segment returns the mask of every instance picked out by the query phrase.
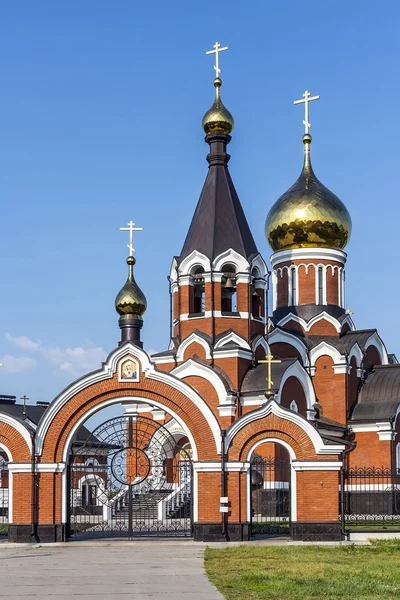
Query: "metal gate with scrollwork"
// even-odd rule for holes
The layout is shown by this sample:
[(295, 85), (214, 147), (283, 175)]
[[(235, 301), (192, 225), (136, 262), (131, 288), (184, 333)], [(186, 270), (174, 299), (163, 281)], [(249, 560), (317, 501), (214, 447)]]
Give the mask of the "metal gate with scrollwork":
[(132, 414), (119, 417), (110, 419), (96, 428), (83, 443), (74, 442), (69, 468), (69, 514), (67, 536), (75, 539), (93, 537), (124, 537), (192, 536), (192, 463), (188, 444), (183, 449), (166, 427), (149, 418)]
[(263, 535), (290, 535), (290, 461), (285, 459), (280, 460), (273, 457), (265, 458), (256, 455), (251, 462), (251, 508), (252, 536)]

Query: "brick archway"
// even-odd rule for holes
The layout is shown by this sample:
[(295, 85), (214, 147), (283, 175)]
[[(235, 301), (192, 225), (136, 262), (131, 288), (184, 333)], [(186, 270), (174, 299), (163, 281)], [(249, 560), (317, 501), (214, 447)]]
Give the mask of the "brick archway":
[(225, 451), (228, 453), (229, 463), (235, 463), (242, 466), (236, 477), (231, 477), (231, 490), (237, 491), (238, 503), (245, 507), (240, 512), (240, 519), (250, 521), (249, 509), (251, 489), (250, 472), (250, 462), (252, 453), (259, 444), (272, 442), (284, 446), (290, 455), (292, 494), (291, 507), (292, 511), (291, 534), (293, 539), (316, 539), (332, 538), (341, 539), (339, 516), (338, 483), (338, 474), (341, 465), (340, 456), (344, 446), (324, 442), (317, 430), (302, 416), (278, 405), (273, 399), (263, 406), (246, 414), (231, 425), (227, 431)]

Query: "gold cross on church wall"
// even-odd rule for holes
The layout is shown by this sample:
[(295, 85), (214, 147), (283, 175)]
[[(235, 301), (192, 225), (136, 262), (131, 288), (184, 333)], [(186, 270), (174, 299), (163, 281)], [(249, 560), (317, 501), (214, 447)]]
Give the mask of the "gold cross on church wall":
[(309, 134), (309, 127), (310, 129), (311, 125), (309, 122), (309, 102), (314, 101), (320, 99), (320, 96), (316, 96), (312, 97), (310, 93), (307, 89), (303, 95), (303, 99), (298, 100), (294, 101), (294, 105), (304, 103), (305, 107), (305, 120), (304, 118), (303, 123), (305, 126), (305, 134)]
[(216, 42), (213, 47), (215, 49), (206, 52), (207, 55), (211, 54), (215, 54), (215, 64), (214, 68), (216, 72), (216, 76), (218, 79), (220, 72), (221, 74), (221, 70), (219, 67), (219, 53), (228, 49), (228, 47), (221, 47), (221, 45), (217, 42)]
[(268, 372), (267, 370), (268, 375), (266, 379), (268, 386), (268, 390), (270, 390), (271, 389), (273, 384), (271, 372), (271, 368), (272, 364), (277, 364), (282, 362), (278, 359), (274, 359), (273, 355), (270, 353), (268, 354), (267, 354), (265, 358), (267, 360), (259, 360), (259, 363), (266, 364), (267, 364), (268, 368)]
[(130, 256), (133, 256), (133, 252), (135, 251), (132, 244), (133, 232), (134, 231), (141, 231), (144, 229), (140, 227), (136, 227), (132, 220), (128, 223), (128, 227), (120, 228), (120, 231), (129, 231), (129, 243), (127, 246), (130, 251)]

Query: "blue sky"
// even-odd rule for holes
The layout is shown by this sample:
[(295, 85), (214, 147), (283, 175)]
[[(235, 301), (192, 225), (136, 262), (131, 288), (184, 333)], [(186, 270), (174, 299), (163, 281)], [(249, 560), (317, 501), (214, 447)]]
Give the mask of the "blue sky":
[(207, 170), (201, 119), (213, 100), (213, 59), (204, 54), (217, 40), (230, 48), (221, 56), (224, 101), (237, 122), (230, 147), (232, 175), (259, 249), (266, 259), (271, 255), (262, 231), (269, 206), (297, 179), (302, 163), (302, 109), (292, 104), (307, 88), (322, 98), (311, 106), (313, 166), (319, 178), (345, 202), (353, 218), (353, 234), (348, 249), (346, 300), (358, 328), (377, 327), (390, 351), (400, 353), (397, 310), (400, 281), (397, 273), (399, 200), (398, 195), (399, 143), (399, 78), (398, 74), (400, 5), (396, 2), (288, 1), (150, 2), (80, 0), (4, 0), (0, 6), (0, 202), (1, 209), (0, 264), (1, 282), (0, 359), (3, 363), (0, 392), (49, 401), (76, 376), (96, 366), (118, 343), (119, 333), (113, 299), (126, 279), (126, 239), (118, 229), (132, 219), (145, 230), (136, 236), (136, 277), (148, 300), (143, 337), (147, 349), (160, 351), (168, 345), (169, 307), (167, 277), (173, 255), (180, 252)]

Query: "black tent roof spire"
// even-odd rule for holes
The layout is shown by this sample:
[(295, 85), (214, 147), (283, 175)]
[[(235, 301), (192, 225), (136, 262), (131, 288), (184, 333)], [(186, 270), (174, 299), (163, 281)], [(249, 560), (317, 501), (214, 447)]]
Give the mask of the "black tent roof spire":
[(220, 96), (221, 80), (218, 76), (214, 81), (215, 93), (215, 101), (203, 118), (203, 128), (206, 133), (205, 141), (210, 145), (210, 151), (206, 158), (209, 164), (208, 174), (195, 211), (188, 233), (178, 260), (180, 262), (196, 250), (213, 260), (223, 252), (231, 248), (238, 253), (251, 261), (258, 251), (228, 169), (228, 164), (230, 156), (227, 152), (227, 146), (231, 140), (230, 134), (234, 124), (233, 117), (223, 104)]

